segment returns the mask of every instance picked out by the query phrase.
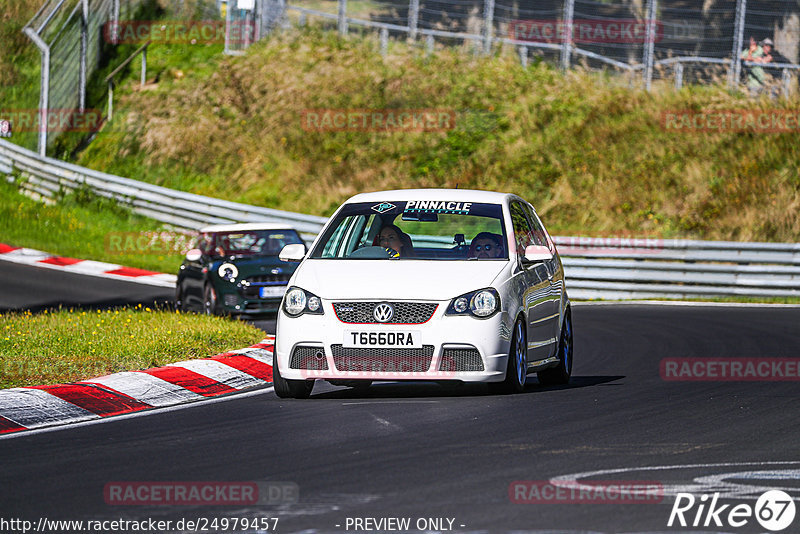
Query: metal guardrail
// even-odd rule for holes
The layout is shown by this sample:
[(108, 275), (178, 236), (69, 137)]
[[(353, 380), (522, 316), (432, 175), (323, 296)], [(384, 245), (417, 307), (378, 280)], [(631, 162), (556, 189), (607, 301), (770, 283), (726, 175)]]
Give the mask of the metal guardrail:
[(180, 228), (195, 230), (205, 225), (238, 222), (274, 222), (278, 224), (289, 224), (302, 233), (315, 236), (321, 229), (327, 218), (254, 206), (192, 194), (96, 171), (48, 157), (40, 157), (36, 153), (4, 140), (0, 140), (0, 161), (10, 161), (23, 178), (21, 185), (25, 190), (44, 197), (52, 197), (62, 192), (86, 186), (100, 196), (111, 198), (131, 207), (133, 211)]
[[(571, 299), (588, 299), (691, 298), (706, 296), (800, 297), (800, 243), (755, 243), (624, 238), (554, 237), (565, 266)], [(51, 158), (41, 157), (35, 153), (0, 138), (0, 174), (20, 175), (20, 185), (29, 192), (45, 197), (53, 197), (63, 191), (86, 187), (99, 195), (117, 200), (143, 215), (185, 229), (195, 229), (209, 224), (239, 222), (272, 222), (294, 226), (307, 239), (312, 239), (321, 229), (327, 218), (247, 205), (178, 191), (89, 169)]]

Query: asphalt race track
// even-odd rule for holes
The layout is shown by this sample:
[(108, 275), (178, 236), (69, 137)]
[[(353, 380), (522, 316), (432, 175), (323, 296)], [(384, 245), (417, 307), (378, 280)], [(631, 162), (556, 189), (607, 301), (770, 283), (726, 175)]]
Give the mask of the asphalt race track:
[[(742, 527), (667, 526), (675, 490), (682, 488), (697, 495), (722, 491), (724, 503), (752, 505), (765, 488), (780, 487), (800, 500), (800, 415), (798, 382), (664, 381), (659, 372), (661, 359), (677, 357), (764, 357), (797, 358), (800, 353), (800, 307), (661, 306), (632, 304), (575, 306), (573, 313), (576, 353), (571, 386), (544, 388), (532, 378), (524, 394), (491, 397), (483, 386), (463, 386), (378, 384), (363, 393), (318, 383), (311, 400), (279, 400), (270, 389), (171, 410), (76, 427), (0, 439), (2, 518), (96, 520), (133, 519), (278, 518), (276, 532), (388, 532), (392, 529), (354, 530), (354, 519), (410, 518), (410, 532), (447, 531), (443, 528), (415, 528), (418, 520), (450, 518), (455, 532), (543, 531), (620, 533), (669, 532), (765, 532), (754, 519)], [(292, 503), (226, 506), (108, 505), (103, 498), (106, 484), (134, 481), (267, 481), (288, 483), (300, 493)], [(70, 275), (38, 271), (27, 281), (25, 268), (0, 264), (0, 277), (4, 280), (0, 308), (21, 307), (29, 287), (41, 288), (28, 294), (31, 308), (62, 302), (90, 305), (159, 298), (159, 290), (122, 293), (118, 284), (95, 279), (63, 285), (57, 277)], [(646, 481), (663, 486), (663, 501), (622, 504), (611, 498), (591, 503), (513, 503), (508, 491), (513, 482), (553, 480)], [(800, 532), (800, 516), (785, 532)], [(205, 532), (232, 532), (219, 527)]]

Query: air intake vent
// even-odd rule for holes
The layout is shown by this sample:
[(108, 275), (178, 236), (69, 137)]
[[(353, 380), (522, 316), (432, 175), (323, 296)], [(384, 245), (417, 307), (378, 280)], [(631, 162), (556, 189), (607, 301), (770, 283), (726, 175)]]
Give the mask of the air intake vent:
[(427, 372), (430, 367), (434, 349), (434, 345), (426, 345), (418, 349), (391, 348), (387, 349), (361, 348), (345, 348), (340, 344), (331, 346), (335, 367), (340, 371), (352, 371), (382, 373), (398, 373)]
[(473, 348), (444, 349), (440, 366), (440, 371), (454, 372), (467, 371), (484, 371), (484, 366), (479, 351)]
[(323, 347), (305, 346), (296, 346), (292, 354), (289, 367), (292, 369), (317, 370), (328, 370), (328, 365), (325, 356), (325, 352)]

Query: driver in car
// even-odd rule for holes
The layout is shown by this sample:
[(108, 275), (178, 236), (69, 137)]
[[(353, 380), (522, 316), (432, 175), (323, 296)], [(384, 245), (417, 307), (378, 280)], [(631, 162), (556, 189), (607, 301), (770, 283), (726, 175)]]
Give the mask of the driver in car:
[(376, 244), (379, 246), (392, 249), (398, 253), (400, 257), (414, 257), (415, 254), (411, 238), (398, 227), (395, 225), (385, 225), (380, 231), (376, 239)]
[(472, 240), (468, 254), (468, 258), (485, 259), (490, 259), (502, 257), (503, 253), (502, 240), (501, 236), (488, 232), (480, 232)]

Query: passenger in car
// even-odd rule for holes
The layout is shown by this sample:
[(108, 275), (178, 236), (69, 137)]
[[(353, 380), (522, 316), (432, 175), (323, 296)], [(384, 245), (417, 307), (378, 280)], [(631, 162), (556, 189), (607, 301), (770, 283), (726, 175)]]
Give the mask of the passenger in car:
[(409, 235), (405, 233), (395, 225), (391, 224), (382, 227), (375, 240), (375, 245), (392, 249), (399, 253), (400, 257), (416, 257), (412, 241)]
[(502, 236), (488, 232), (479, 232), (473, 239), (470, 245), (468, 254), (468, 258), (487, 259), (499, 258), (503, 256)]

